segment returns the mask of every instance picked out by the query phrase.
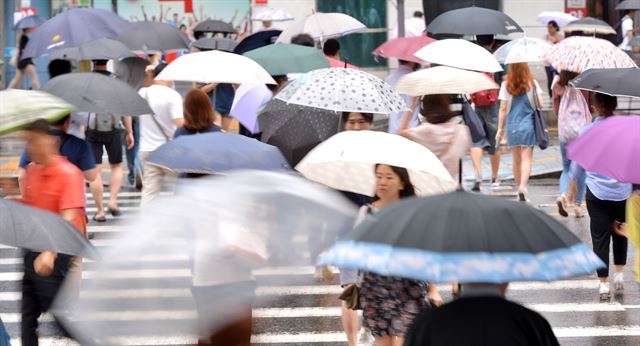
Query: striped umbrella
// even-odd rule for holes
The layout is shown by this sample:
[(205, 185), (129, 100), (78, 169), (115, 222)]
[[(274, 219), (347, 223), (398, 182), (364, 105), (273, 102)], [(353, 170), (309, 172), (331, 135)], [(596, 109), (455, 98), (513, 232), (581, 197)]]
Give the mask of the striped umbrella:
[(57, 97), (46, 92), (41, 91), (8, 89), (0, 92), (0, 135), (6, 134), (23, 129), (25, 127), (36, 119), (45, 119), (51, 121), (55, 121), (59, 120), (75, 109), (72, 105)]
[(566, 39), (557, 44), (550, 49), (545, 56), (545, 60), (558, 70), (564, 70), (581, 73), (589, 69), (598, 68), (626, 68), (637, 67), (631, 58), (624, 52), (607, 40), (591, 37), (574, 36)]

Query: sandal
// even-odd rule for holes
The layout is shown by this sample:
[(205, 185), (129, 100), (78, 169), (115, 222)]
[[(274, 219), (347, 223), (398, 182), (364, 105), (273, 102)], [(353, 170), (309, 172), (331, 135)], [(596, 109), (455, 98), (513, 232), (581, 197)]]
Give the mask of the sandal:
[(101, 223), (108, 221), (106, 219), (106, 217), (102, 216), (104, 217), (99, 217), (96, 215), (98, 214), (94, 215), (92, 219), (93, 219), (93, 221)]
[(122, 214), (119, 208), (108, 208), (109, 213), (113, 216), (116, 217), (121, 215)]

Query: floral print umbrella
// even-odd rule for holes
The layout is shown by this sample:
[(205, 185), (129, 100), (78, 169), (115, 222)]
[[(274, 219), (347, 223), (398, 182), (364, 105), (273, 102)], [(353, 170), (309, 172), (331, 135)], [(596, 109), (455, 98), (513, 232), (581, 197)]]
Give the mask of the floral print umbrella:
[(633, 61), (627, 54), (607, 40), (591, 37), (574, 36), (566, 39), (557, 44), (550, 49), (545, 56), (545, 60), (553, 66), (558, 71), (564, 70), (581, 73), (589, 69), (601, 68), (628, 68), (637, 67)]

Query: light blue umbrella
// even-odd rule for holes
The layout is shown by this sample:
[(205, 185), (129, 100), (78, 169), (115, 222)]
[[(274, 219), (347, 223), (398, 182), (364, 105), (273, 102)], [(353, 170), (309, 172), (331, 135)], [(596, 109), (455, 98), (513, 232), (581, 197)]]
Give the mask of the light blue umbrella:
[(39, 15), (32, 15), (25, 17), (18, 21), (14, 26), (14, 30), (21, 30), (26, 28), (37, 27), (41, 25), (47, 21), (47, 18)]

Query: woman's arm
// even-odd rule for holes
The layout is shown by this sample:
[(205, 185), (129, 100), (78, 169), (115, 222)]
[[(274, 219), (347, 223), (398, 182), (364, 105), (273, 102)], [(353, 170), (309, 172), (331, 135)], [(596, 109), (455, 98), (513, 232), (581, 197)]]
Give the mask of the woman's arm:
[(405, 113), (401, 121), (399, 129), (399, 134), (404, 137), (408, 138), (409, 134), (409, 129), (408, 127), (411, 120), (413, 116), (414, 111), (418, 101), (418, 97), (413, 97), (411, 101), (410, 110), (406, 112)]
[(506, 118), (508, 114), (508, 101), (502, 100), (500, 102), (499, 114), (498, 125), (498, 129), (496, 135), (496, 144), (500, 143), (500, 141), (503, 135), (506, 119)]

